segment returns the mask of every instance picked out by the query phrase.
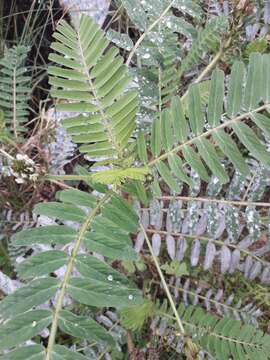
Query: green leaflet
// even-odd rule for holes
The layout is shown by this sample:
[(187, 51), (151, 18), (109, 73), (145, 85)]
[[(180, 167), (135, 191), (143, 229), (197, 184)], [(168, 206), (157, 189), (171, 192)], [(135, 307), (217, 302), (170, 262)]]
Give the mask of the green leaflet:
[(15, 246), (30, 246), (36, 244), (58, 244), (65, 245), (75, 240), (76, 235), (76, 231), (68, 226), (62, 225), (53, 225), (49, 226), (45, 226), (21, 231), (17, 233), (12, 236), (12, 244)]
[(61, 191), (57, 193), (60, 201), (63, 202), (72, 204), (76, 206), (83, 206), (87, 207), (92, 208), (96, 206), (96, 198), (92, 195), (82, 191), (75, 189), (66, 189), (68, 190)]
[(219, 179), (221, 183), (225, 183), (229, 181), (229, 178), (220, 162), (220, 160), (215, 150), (215, 148), (209, 141), (204, 138), (203, 138), (201, 139), (200, 139), (195, 143), (197, 147), (200, 154), (214, 175)]
[(261, 99), (263, 91), (263, 87), (262, 76), (263, 76), (262, 69), (263, 71), (262, 64), (262, 56), (258, 53), (252, 53), (250, 56), (248, 69), (245, 89), (243, 103), (243, 108), (246, 110), (250, 110), (256, 107)]
[(224, 89), (224, 72), (219, 70), (215, 70), (212, 75), (210, 85), (210, 90), (208, 106), (208, 111), (207, 115), (208, 121), (210, 126), (215, 127), (219, 125), (222, 113), (223, 113), (223, 109)]
[(183, 169), (183, 165), (182, 161), (178, 156), (174, 154), (170, 154), (168, 158), (168, 162), (171, 169), (176, 177), (177, 177), (182, 181), (188, 184), (189, 185), (191, 185), (191, 181), (189, 177), (188, 177)]
[(198, 86), (194, 85), (192, 85), (189, 89), (188, 95), (189, 99), (188, 104), (188, 114), (191, 128), (194, 134), (194, 135), (198, 135), (202, 133), (204, 125), (204, 116), (202, 112), (202, 106), (200, 98), (200, 94)]
[(248, 175), (249, 173), (249, 169), (242, 155), (234, 141), (233, 141), (229, 135), (222, 130), (217, 130), (213, 135), (214, 140), (215, 140), (222, 151), (229, 159), (240, 173), (244, 175)]
[(66, 221), (82, 222), (85, 220), (86, 214), (84, 211), (77, 207), (69, 204), (65, 204), (54, 202), (49, 202), (47, 203), (41, 203), (36, 205), (34, 209), (34, 213), (41, 215), (45, 215), (52, 218), (58, 218), (59, 220)]
[(86, 360), (88, 359), (84, 356), (80, 354), (67, 349), (65, 346), (59, 345), (54, 345), (51, 359), (54, 360)]
[(159, 117), (155, 119), (152, 126), (151, 137), (151, 150), (154, 156), (156, 157), (160, 154), (161, 148), (161, 118)]
[(199, 175), (203, 180), (208, 181), (209, 179), (209, 177), (204, 165), (201, 160), (199, 155), (194, 151), (192, 147), (185, 146), (184, 148), (183, 146), (183, 154), (185, 159), (188, 163)]
[(116, 281), (109, 282), (105, 282), (93, 279), (92, 278), (91, 283), (88, 278), (72, 278), (69, 283), (67, 289), (67, 293), (75, 300), (83, 304), (91, 306), (102, 307), (109, 307), (122, 308), (131, 305), (141, 304), (143, 300), (139, 291), (135, 288), (128, 287), (117, 283)]
[(116, 345), (112, 337), (101, 325), (97, 324), (94, 320), (89, 317), (76, 315), (67, 310), (63, 310), (60, 312), (59, 325), (60, 329), (65, 333), (69, 334), (75, 337), (88, 340), (100, 342), (111, 345)]
[(234, 63), (231, 71), (231, 75), (230, 77), (228, 90), (227, 109), (227, 114), (230, 118), (236, 115), (240, 112), (241, 108), (243, 92), (243, 85), (245, 68), (243, 63), (238, 61)]
[(98, 252), (96, 253), (101, 253), (105, 256), (111, 259), (116, 259), (133, 261), (137, 260), (138, 254), (137, 256), (136, 252), (132, 249), (129, 237), (127, 235), (120, 233), (114, 233), (116, 234), (107, 233), (110, 231), (104, 229), (104, 232), (99, 231), (98, 233), (94, 232), (88, 233), (84, 241), (85, 245), (89, 251)]
[(60, 283), (59, 279), (53, 278), (43, 278), (34, 280), (25, 286), (16, 290), (16, 291), (3, 299), (0, 303), (0, 318), (5, 319), (18, 315), (29, 310), (35, 306), (42, 304), (54, 296)]
[(177, 193), (178, 192), (180, 192), (180, 190), (179, 186), (176, 181), (171, 174), (169, 169), (164, 163), (160, 161), (156, 165), (158, 171), (162, 178), (171, 189)]
[(133, 46), (133, 42), (132, 41), (127, 34), (118, 32), (113, 30), (114, 29), (109, 29), (106, 34), (109, 40), (112, 42), (117, 45), (117, 46), (129, 51), (131, 50)]
[(11, 319), (1, 326), (0, 333), (0, 350), (8, 349), (21, 343), (33, 337), (43, 330), (51, 323), (52, 319), (52, 315), (51, 311), (47, 310), (33, 310), (26, 313), (21, 314)]
[(4, 355), (0, 355), (0, 360), (20, 360), (24, 359), (31, 360), (44, 360), (45, 354), (45, 350), (42, 346), (38, 345), (30, 345), (32, 346), (22, 347), (18, 348), (20, 349), (15, 350)]
[(260, 114), (254, 114), (253, 116), (252, 114), (252, 119), (255, 124), (262, 130), (267, 137), (270, 137), (270, 119), (264, 115)]
[(126, 286), (131, 285), (131, 282), (123, 275), (104, 262), (92, 256), (84, 255), (79, 255), (76, 260), (76, 267), (82, 276), (87, 277), (90, 279), (95, 279), (101, 281), (106, 282), (111, 286), (111, 282), (115, 282), (120, 283)]
[(180, 143), (181, 143), (187, 140), (189, 130), (188, 127), (184, 114), (182, 103), (182, 102), (179, 96), (177, 96), (172, 98), (171, 110), (173, 125), (174, 130), (176, 138), (177, 138)]
[(269, 103), (270, 99), (270, 59), (269, 55), (265, 54), (262, 57), (262, 74), (263, 72), (262, 80), (263, 84), (262, 85), (263, 90), (261, 94), (264, 101), (268, 103)]
[(128, 307), (121, 310), (120, 314), (121, 318), (121, 324), (122, 324), (128, 329), (130, 329), (134, 331), (141, 329), (143, 325), (147, 318), (154, 314), (154, 305), (150, 300), (146, 300), (143, 304), (135, 306)]
[(19, 275), (23, 279), (32, 278), (48, 274), (56, 270), (66, 264), (68, 257), (67, 253), (62, 251), (56, 250), (51, 250), (49, 251), (45, 251), (41, 253), (32, 256), (28, 258), (19, 264), (16, 269)]
[(137, 147), (139, 159), (144, 163), (146, 163), (148, 158), (147, 155), (147, 151), (145, 139), (144, 133), (141, 130), (138, 135), (137, 142)]
[(172, 147), (174, 143), (174, 138), (170, 121), (170, 114), (169, 110), (165, 109), (162, 113), (161, 125), (162, 127), (162, 138), (164, 149), (167, 151), (169, 151)]
[(243, 123), (238, 123), (232, 126), (235, 132), (240, 140), (255, 158), (262, 162), (267, 166), (269, 166), (270, 164), (270, 156), (265, 147), (260, 141), (253, 131), (250, 127)]
[(149, 172), (148, 168), (138, 168), (132, 167), (134, 168), (118, 169), (111, 169), (102, 171), (95, 173), (91, 176), (92, 180), (93, 181), (102, 184), (110, 184), (119, 185), (123, 182), (128, 179), (131, 180), (135, 180), (144, 181), (145, 177), (148, 173)]

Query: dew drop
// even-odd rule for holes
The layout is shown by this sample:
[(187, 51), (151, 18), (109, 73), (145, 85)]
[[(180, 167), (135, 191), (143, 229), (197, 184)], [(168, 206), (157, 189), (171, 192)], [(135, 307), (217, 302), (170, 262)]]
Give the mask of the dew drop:
[(149, 59), (151, 55), (148, 53), (144, 54), (142, 57), (145, 59)]
[(113, 281), (113, 277), (114, 276), (110, 275), (107, 277), (108, 281)]

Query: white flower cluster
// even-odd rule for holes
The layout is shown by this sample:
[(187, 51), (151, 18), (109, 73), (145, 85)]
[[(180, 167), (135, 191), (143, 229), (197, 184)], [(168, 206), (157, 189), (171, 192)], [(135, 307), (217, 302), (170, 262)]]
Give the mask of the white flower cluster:
[(15, 158), (13, 160), (9, 159), (8, 160), (8, 164), (6, 165), (1, 164), (0, 168), (2, 176), (7, 177), (13, 176), (15, 177), (15, 181), (19, 184), (23, 184), (24, 183), (28, 180), (34, 182), (36, 181), (39, 175), (38, 171), (37, 173), (37, 168), (34, 161), (31, 159), (25, 154), (17, 154)]
[(21, 154), (17, 154), (15, 159), (17, 160), (13, 161), (12, 171), (12, 175), (15, 177), (15, 181), (19, 184), (23, 184), (28, 178), (30, 181), (36, 181), (39, 175), (36, 171), (35, 162), (26, 155)]

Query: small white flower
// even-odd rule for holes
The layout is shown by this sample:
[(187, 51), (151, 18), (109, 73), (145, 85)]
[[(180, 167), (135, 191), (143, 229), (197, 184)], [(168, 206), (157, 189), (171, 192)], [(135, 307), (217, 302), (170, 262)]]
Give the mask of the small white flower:
[(19, 184), (23, 184), (24, 183), (24, 179), (22, 178), (17, 178), (16, 177), (15, 182)]

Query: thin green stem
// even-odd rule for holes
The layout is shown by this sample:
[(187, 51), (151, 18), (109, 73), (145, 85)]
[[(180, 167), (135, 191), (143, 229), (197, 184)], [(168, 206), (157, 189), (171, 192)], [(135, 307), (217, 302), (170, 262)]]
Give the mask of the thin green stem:
[(14, 159), (15, 161), (14, 157), (13, 157), (4, 150), (2, 149), (0, 149), (0, 153), (8, 159), (13, 161)]
[(110, 198), (111, 194), (112, 193), (108, 193), (101, 199), (91, 213), (87, 216), (85, 221), (82, 225), (79, 231), (75, 244), (68, 262), (66, 271), (64, 277), (63, 281), (61, 283), (59, 296), (58, 296), (54, 312), (53, 318), (48, 345), (46, 353), (46, 357), (45, 360), (52, 360), (52, 353), (57, 331), (60, 312), (62, 310), (63, 302), (66, 291), (67, 286), (72, 272), (77, 255), (86, 232), (89, 228), (93, 220), (97, 214), (100, 210), (101, 206)]
[(175, 315), (175, 317), (181, 333), (183, 336), (185, 333), (185, 331), (175, 305), (171, 294), (161, 269), (157, 258), (154, 254), (152, 246), (146, 231), (143, 225), (141, 223), (140, 226), (144, 235), (147, 244), (152, 257), (155, 265), (158, 272), (164, 289), (171, 306), (172, 309)]
[[(229, 38), (223, 47), (222, 45), (221, 47), (217, 53), (211, 61), (199, 75), (193, 82), (193, 84), (196, 84), (202, 81), (207, 74), (213, 69), (221, 58), (224, 53), (225, 49), (228, 48), (229, 45), (231, 41), (231, 38)], [(188, 90), (187, 90), (182, 97), (182, 101), (186, 98), (188, 94)]]
[(262, 202), (242, 201), (237, 201), (221, 199), (207, 198), (199, 197), (179, 196), (160, 196), (162, 197), (157, 197), (157, 199), (162, 200), (175, 200), (190, 201), (194, 201), (210, 203), (215, 203), (226, 204), (230, 205), (241, 206), (270, 207), (270, 203), (268, 202)]
[(165, 9), (162, 13), (146, 30), (140, 37), (135, 44), (133, 48), (130, 53), (126, 62), (126, 64), (128, 67), (136, 51), (142, 42), (148, 34), (152, 31), (155, 26), (159, 24), (160, 20), (161, 21), (171, 8), (172, 7), (175, 0), (173, 0)]

